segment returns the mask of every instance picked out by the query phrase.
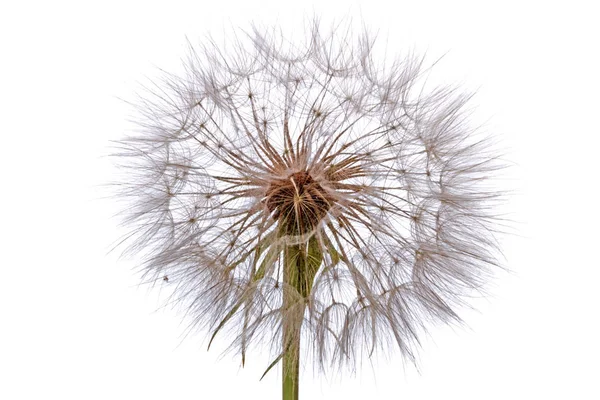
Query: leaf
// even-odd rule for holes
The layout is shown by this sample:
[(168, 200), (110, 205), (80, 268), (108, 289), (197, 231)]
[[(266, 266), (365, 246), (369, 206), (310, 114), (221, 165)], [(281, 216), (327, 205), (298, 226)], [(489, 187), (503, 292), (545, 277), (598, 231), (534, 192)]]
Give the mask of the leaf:
[(255, 274), (254, 278), (254, 282), (258, 281), (264, 277), (268, 267), (274, 264), (277, 259), (278, 259), (282, 249), (280, 245), (276, 243), (272, 243), (269, 247), (268, 251)]
[(207, 350), (209, 350), (212, 343), (216, 335), (222, 328), (233, 316), (237, 311), (241, 305), (242, 305), (243, 301), (240, 301), (229, 311), (225, 317), (219, 324), (211, 336), (211, 338), (208, 345)]
[(267, 368), (261, 377), (260, 380), (262, 380), (267, 373), (283, 358), (287, 351), (291, 348), (292, 342), (288, 341), (287, 345), (285, 347), (284, 351), (281, 352), (275, 359)]
[(338, 251), (335, 248), (333, 244), (329, 238), (327, 236), (323, 235), (324, 240), (327, 251), (329, 254), (331, 258), (331, 266), (333, 266), (337, 265), (342, 258)]
[(282, 353), (278, 355), (276, 359), (269, 365), (261, 377), (260, 380), (262, 380), (267, 373), (282, 359), (285, 353), (286, 352), (282, 352)]
[(306, 296), (310, 295), (314, 281), (314, 279), (322, 263), (323, 259), (323, 252), (319, 243), (318, 239), (314, 236), (312, 236), (309, 241), (305, 267), (306, 267), (305, 274), (306, 274), (304, 278), (307, 283), (307, 291), (304, 295)]
[[(268, 267), (272, 265), (277, 259), (282, 250), (280, 245), (275, 242), (275, 244), (269, 240), (272, 234), (268, 234), (264, 239), (262, 245), (258, 246), (256, 258), (257, 256), (257, 260), (268, 245), (269, 249), (257, 271), (256, 271), (252, 280), (252, 284), (264, 278)], [(243, 298), (239, 302), (235, 304), (213, 332), (210, 339), (207, 350), (209, 350), (212, 343), (217, 334), (223, 327), (235, 314), (237, 312), (244, 302)], [(245, 361), (245, 354), (242, 355), (242, 365)]]

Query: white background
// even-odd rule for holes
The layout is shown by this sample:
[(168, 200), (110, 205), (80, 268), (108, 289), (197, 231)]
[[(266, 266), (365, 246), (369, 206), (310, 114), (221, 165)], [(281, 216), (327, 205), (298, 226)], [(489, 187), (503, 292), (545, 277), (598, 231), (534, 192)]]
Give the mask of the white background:
[(366, 361), (358, 374), (321, 378), (308, 365), (301, 378), (301, 399), (599, 399), (598, 286), (600, 281), (598, 196), (599, 76), (598, 46), (599, 24), (592, 2), (486, 2), (426, 1), (300, 2), (267, 1), (69, 2), (56, 0), (45, 2), (4, 2), (0, 7), (0, 227), (1, 237), (0, 310), (0, 399), (280, 399), (280, 372), (271, 372), (262, 382), (258, 380), (269, 360), (263, 354), (250, 354), (243, 370), (238, 356), (220, 356), (219, 347), (206, 353), (206, 341), (201, 333), (185, 336), (186, 326), (178, 312), (160, 308), (160, 284), (152, 291), (139, 286), (132, 261), (119, 261), (116, 253), (106, 254), (121, 232), (111, 217), (117, 210), (111, 200), (102, 200), (101, 184), (111, 179), (107, 141), (122, 138), (130, 109), (118, 98), (132, 98), (136, 82), (156, 73), (156, 67), (172, 68), (185, 53), (185, 36), (193, 42), (207, 32), (219, 32), (225, 26), (246, 26), (250, 20), (294, 26), (313, 13), (327, 19), (351, 14), (387, 37), (390, 53), (414, 47), (435, 57), (450, 51), (436, 71), (477, 90), (478, 117), (487, 122), (485, 129), (498, 134), (510, 150), (508, 158), (515, 163), (508, 184), (517, 191), (510, 204), (517, 234), (504, 240), (504, 252), (513, 274), (499, 274), (488, 300), (475, 302), (480, 312), (463, 312), (469, 329), (438, 328), (423, 344), (419, 372), (395, 359), (378, 361), (373, 367)]

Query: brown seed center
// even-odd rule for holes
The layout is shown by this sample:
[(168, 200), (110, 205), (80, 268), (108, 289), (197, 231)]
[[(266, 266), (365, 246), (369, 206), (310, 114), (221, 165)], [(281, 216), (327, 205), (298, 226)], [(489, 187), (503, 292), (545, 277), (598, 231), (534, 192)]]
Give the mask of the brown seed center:
[(298, 171), (283, 179), (276, 179), (270, 185), (266, 194), (266, 205), (273, 218), (279, 222), (280, 227), (287, 235), (300, 235), (311, 232), (325, 216), (331, 207), (332, 200), (325, 189), (306, 171)]

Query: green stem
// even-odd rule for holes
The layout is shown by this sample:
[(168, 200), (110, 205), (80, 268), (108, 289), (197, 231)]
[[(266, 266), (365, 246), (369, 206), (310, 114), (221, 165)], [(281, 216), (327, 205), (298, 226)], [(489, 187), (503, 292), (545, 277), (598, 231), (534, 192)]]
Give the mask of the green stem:
[(284, 352), (282, 368), (282, 400), (299, 400), (299, 370), (301, 321), (296, 321), (296, 311), (291, 309), (297, 306), (300, 277), (302, 274), (303, 265), (300, 246), (288, 246), (284, 251), (284, 291), (283, 306), (284, 310), (283, 325), (283, 346)]
[(284, 355), (283, 360), (283, 365), (282, 396), (283, 400), (299, 400), (299, 385), (300, 337), (300, 332), (299, 328), (297, 332), (285, 332), (291, 337), (288, 337), (289, 341), (287, 345), (289, 346)]
[(322, 251), (317, 240), (314, 236), (306, 243), (287, 246), (284, 250), (284, 268), (283, 319), (282, 323), (283, 333), (283, 382), (283, 400), (299, 400), (299, 369), (301, 328), (308, 299), (310, 295), (314, 279), (323, 259)]

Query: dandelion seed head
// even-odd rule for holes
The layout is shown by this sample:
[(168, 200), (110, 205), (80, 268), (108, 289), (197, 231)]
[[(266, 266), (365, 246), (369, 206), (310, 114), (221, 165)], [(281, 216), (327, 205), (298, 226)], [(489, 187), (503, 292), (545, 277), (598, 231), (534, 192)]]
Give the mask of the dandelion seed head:
[[(425, 90), (421, 59), (409, 55), (383, 67), (371, 56), (374, 43), (370, 35), (326, 34), (317, 23), (309, 29), (306, 43), (293, 43), (280, 50), (284, 38), (279, 32), (256, 29), (224, 48), (209, 40), (202, 46), (191, 46), (182, 76), (168, 76), (140, 97), (140, 134), (119, 142), (118, 158), (124, 172), (119, 195), (127, 201), (124, 223), (131, 228), (128, 251), (140, 254), (147, 279), (165, 279), (174, 288), (173, 301), (183, 307), (197, 328), (233, 335), (231, 347), (244, 355), (249, 346), (268, 343), (276, 356), (283, 351), (282, 329), (285, 324), (299, 326), (306, 348), (322, 368), (352, 363), (395, 345), (406, 358), (414, 362), (421, 337), (431, 323), (461, 321), (455, 310), (464, 305), (466, 296), (483, 289), (488, 278), (498, 266), (494, 206), (501, 196), (488, 182), (501, 167), (488, 141), (469, 129), (463, 109), (470, 97), (448, 88)], [(284, 258), (295, 259), (296, 271), (285, 270)], [(295, 286), (290, 284), (290, 273), (298, 278)]]

